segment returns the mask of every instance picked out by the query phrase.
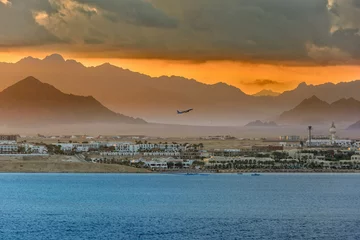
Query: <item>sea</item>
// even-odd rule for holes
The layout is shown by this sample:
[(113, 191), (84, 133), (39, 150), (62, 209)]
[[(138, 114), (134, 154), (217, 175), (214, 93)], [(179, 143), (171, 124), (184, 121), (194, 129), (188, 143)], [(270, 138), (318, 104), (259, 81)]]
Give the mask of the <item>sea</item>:
[(62, 239), (175, 239), (322, 239), (326, 240), (337, 239), (360, 239), (360, 174), (263, 174), (259, 176), (232, 174), (187, 175), (181, 174), (17, 174), (0, 174), (0, 239)]

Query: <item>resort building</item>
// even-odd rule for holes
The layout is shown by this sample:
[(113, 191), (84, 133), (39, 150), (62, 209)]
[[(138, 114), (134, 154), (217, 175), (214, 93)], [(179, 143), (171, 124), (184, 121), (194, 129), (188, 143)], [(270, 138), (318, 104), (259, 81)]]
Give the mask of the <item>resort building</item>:
[(6, 141), (17, 142), (18, 135), (0, 135), (0, 141)]
[(19, 149), (17, 144), (1, 144), (0, 147), (0, 154), (18, 153), (18, 149)]
[(145, 166), (146, 166), (151, 169), (156, 170), (164, 170), (168, 168), (167, 162), (161, 161), (162, 162), (158, 161), (147, 161), (146, 163), (145, 161)]
[(291, 135), (289, 136), (281, 136), (280, 135), (279, 140), (284, 141), (299, 141), (301, 140), (300, 136), (295, 135)]
[(60, 146), (60, 149), (65, 152), (75, 151), (78, 152), (88, 152), (88, 151), (93, 149), (95, 150), (99, 149), (100, 144), (96, 142), (92, 142), (90, 143), (55, 143), (52, 145)]
[(212, 152), (212, 156), (220, 156), (229, 157), (240, 156), (241, 154), (241, 150), (239, 149), (216, 149)]

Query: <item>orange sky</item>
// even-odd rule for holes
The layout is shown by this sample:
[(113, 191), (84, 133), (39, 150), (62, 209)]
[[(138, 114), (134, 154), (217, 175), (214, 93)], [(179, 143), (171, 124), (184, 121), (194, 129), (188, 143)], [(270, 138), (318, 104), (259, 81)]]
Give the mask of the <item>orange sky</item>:
[[(70, 54), (66, 54), (60, 53), (67, 59), (71, 58), (81, 62), (87, 66), (95, 66), (103, 63), (108, 62), (114, 65), (129, 69), (133, 71), (140, 72), (154, 77), (164, 75), (176, 75), (194, 79), (206, 83), (224, 82), (237, 87), (250, 95), (263, 89), (269, 89), (280, 92), (294, 88), (301, 82), (305, 82), (309, 84), (319, 84), (327, 82), (331, 82), (335, 83), (355, 80), (360, 78), (360, 66), (315, 66), (311, 67), (301, 66), (285, 66), (265, 64), (258, 64), (238, 62), (222, 61), (214, 61), (202, 63), (194, 63), (182, 61), (149, 60), (129, 59), (108, 59), (78, 58)], [(31, 56), (41, 58), (52, 53), (48, 52), (41, 53), (35, 52), (14, 52), (12, 53), (0, 53), (0, 62), (15, 62), (26, 56)], [(262, 85), (260, 82), (264, 80), (271, 80), (273, 84)]]

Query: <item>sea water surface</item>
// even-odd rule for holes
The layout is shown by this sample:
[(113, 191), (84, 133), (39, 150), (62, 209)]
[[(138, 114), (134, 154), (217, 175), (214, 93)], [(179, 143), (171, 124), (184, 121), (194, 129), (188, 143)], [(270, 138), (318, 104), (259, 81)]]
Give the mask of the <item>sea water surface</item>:
[(206, 176), (197, 175), (189, 176), (176, 174), (12, 174), (0, 174), (0, 239), (217, 239), (360, 239), (360, 175), (356, 174), (263, 174), (257, 177), (249, 175), (213, 174)]

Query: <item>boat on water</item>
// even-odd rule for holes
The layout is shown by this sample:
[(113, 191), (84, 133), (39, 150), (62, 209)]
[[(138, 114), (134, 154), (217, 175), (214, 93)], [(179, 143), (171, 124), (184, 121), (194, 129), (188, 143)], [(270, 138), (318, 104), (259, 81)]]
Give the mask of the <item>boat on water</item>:
[(237, 173), (237, 175), (243, 175), (243, 173)]
[(251, 176), (260, 176), (260, 174), (258, 173), (255, 173), (251, 174)]

